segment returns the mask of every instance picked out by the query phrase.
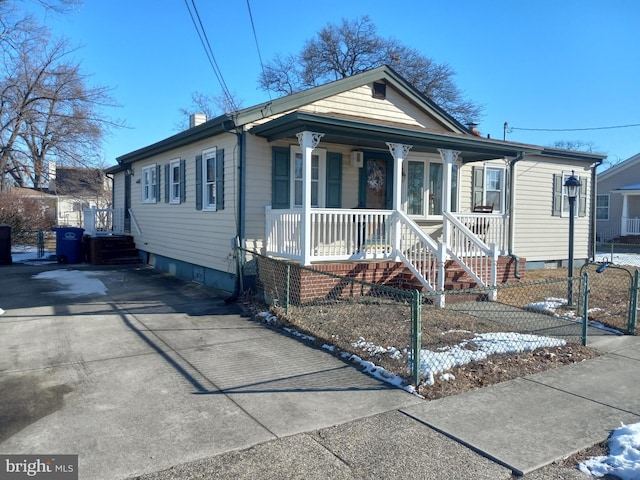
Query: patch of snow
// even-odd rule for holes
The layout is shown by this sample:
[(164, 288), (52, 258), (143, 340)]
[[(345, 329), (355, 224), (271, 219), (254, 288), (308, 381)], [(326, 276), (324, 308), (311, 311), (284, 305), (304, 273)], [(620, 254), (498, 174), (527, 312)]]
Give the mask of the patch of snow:
[(0, 315), (4, 314), (5, 312), (1, 307), (0, 310)]
[(298, 331), (291, 328), (285, 327), (282, 329), (284, 330), (290, 334), (297, 337), (303, 339), (301, 340), (315, 341), (315, 337), (304, 334)]
[(451, 381), (455, 380), (456, 377), (453, 374), (447, 373), (440, 375), (439, 379), (442, 381)]
[(554, 314), (558, 308), (568, 303), (569, 302), (565, 299), (550, 297), (541, 302), (535, 302), (528, 304), (524, 306), (525, 309), (531, 311), (544, 313), (549, 314)]
[(38, 279), (53, 280), (60, 284), (62, 290), (47, 293), (59, 295), (73, 295), (75, 296), (95, 294), (100, 295), (107, 295), (107, 288), (102, 281), (94, 277), (102, 275), (102, 272), (90, 272), (62, 269), (64, 270), (55, 270), (38, 273), (31, 278)]
[(595, 263), (610, 262), (616, 265), (624, 265), (640, 267), (640, 254), (624, 253), (614, 253), (612, 258), (611, 252), (606, 253), (604, 252), (597, 252), (594, 258)]
[(592, 457), (584, 461), (578, 465), (578, 469), (582, 472), (597, 478), (601, 478), (607, 475), (624, 480), (633, 480), (638, 479), (638, 472), (640, 472), (640, 423), (629, 425), (623, 425), (613, 431), (608, 441), (609, 455)]

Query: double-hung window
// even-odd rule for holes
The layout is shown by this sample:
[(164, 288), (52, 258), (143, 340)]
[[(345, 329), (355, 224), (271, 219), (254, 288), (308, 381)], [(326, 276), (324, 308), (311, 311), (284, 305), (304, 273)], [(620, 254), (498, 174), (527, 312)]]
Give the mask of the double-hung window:
[(472, 207), (485, 206), (492, 206), (494, 213), (504, 213), (506, 200), (506, 168), (490, 165), (483, 167), (473, 167)]
[[(442, 215), (443, 207), (443, 179), (444, 163), (418, 159), (407, 160), (406, 173), (406, 210), (408, 215), (422, 217)], [(457, 164), (452, 166), (451, 185), (451, 211), (457, 211), (457, 194), (458, 172)]]
[(214, 147), (203, 151), (202, 163), (203, 169), (203, 210), (216, 210), (216, 196), (217, 192), (216, 177), (216, 147)]
[(180, 203), (181, 199), (182, 178), (181, 165), (180, 159), (175, 159), (170, 162), (169, 167), (169, 202), (174, 204)]
[[(325, 206), (326, 173), (326, 150), (322, 149), (314, 149), (311, 158), (311, 182), (310, 186), (311, 190), (311, 206), (316, 208)], [(302, 207), (303, 203), (303, 154), (301, 148), (297, 146), (291, 146), (291, 155), (292, 159), (291, 164), (291, 177), (293, 180), (291, 183), (291, 195), (294, 207)]]
[(596, 197), (596, 219), (598, 220), (609, 221), (609, 194), (598, 194)]
[[(569, 217), (569, 201), (567, 189), (564, 185), (569, 177), (572, 175), (572, 172), (565, 171), (560, 174), (553, 174), (553, 197), (552, 216)], [(574, 216), (581, 217), (586, 216), (587, 208), (588, 180), (587, 176), (580, 176), (576, 175), (580, 182), (574, 207)]]
[(142, 199), (142, 203), (156, 203), (158, 200), (158, 194), (159, 190), (158, 185), (158, 170), (157, 165), (153, 164), (154, 165), (149, 165), (142, 168), (142, 177), (141, 181)]

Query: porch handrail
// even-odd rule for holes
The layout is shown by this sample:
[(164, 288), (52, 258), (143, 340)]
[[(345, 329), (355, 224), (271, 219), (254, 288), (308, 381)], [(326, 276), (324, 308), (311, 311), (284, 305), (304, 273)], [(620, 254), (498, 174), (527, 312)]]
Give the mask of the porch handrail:
[(448, 212), (443, 212), (443, 215), (449, 223), (449, 227), (447, 247), (447, 254), (453, 258), (467, 273), (472, 278), (482, 287), (495, 287), (497, 283), (497, 267), (498, 253), (495, 244), (487, 245), (473, 232), (452, 214)]
[(143, 235), (141, 229), (133, 211), (130, 207), (128, 210), (130, 218), (134, 225), (139, 235)]
[(474, 233), (487, 245), (494, 243), (501, 254), (505, 254), (508, 250), (508, 227), (509, 215), (505, 213), (483, 213), (469, 212), (465, 213), (451, 213), (470, 230)]
[(94, 207), (83, 209), (83, 227), (86, 234), (91, 236), (110, 235), (114, 234), (119, 235), (124, 232), (124, 211), (120, 208), (103, 208), (99, 209)]
[(397, 242), (399, 247), (396, 253), (400, 259), (429, 292), (435, 293), (438, 285), (437, 279), (439, 278), (438, 269), (440, 254), (440, 249), (437, 243), (428, 235), (412, 220), (403, 211), (396, 211), (394, 215), (398, 219), (397, 230), (399, 233)]
[(301, 210), (285, 209), (274, 209), (270, 206), (265, 206), (265, 240), (264, 249), (266, 255), (274, 255), (285, 258), (301, 261), (303, 260), (300, 228), (302, 220), (302, 214)]
[(640, 218), (635, 217), (635, 218), (626, 217), (622, 217), (622, 222), (623, 228), (621, 234), (622, 236), (633, 235), (640, 235)]

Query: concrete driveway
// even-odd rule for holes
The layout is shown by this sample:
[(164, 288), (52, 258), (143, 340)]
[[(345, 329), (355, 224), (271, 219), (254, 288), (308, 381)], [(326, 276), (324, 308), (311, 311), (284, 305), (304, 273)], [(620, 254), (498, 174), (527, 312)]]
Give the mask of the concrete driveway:
[[(0, 452), (7, 454), (78, 454), (80, 479), (104, 479), (125, 478), (300, 433), (343, 423), (419, 403), (420, 400), (400, 390), (389, 387), (331, 356), (242, 316), (236, 306), (223, 304), (224, 294), (162, 274), (150, 268), (138, 266), (108, 267), (66, 265), (34, 266), (15, 265), (0, 268), (0, 328)], [(60, 281), (33, 278), (42, 271), (72, 271), (77, 277), (104, 283), (107, 295), (63, 293)]]

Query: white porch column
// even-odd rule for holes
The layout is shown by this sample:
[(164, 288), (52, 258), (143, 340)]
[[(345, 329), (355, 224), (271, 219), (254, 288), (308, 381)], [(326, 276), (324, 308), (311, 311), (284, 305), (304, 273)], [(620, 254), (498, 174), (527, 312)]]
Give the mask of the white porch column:
[[(443, 181), (442, 190), (443, 194), (442, 205), (443, 214), (451, 212), (451, 203), (452, 193), (451, 189), (452, 169), (453, 164), (457, 159), (460, 152), (458, 151), (447, 149), (438, 149), (439, 152), (444, 165), (442, 183)], [(443, 217), (443, 242), (448, 248), (450, 236), (450, 227), (448, 219), (445, 214)]]
[(621, 236), (625, 236), (628, 235), (628, 195), (623, 194), (622, 219), (621, 217)]
[(302, 175), (303, 179), (302, 186), (303, 199), (302, 208), (301, 242), (303, 262), (304, 265), (309, 265), (311, 261), (311, 169), (312, 153), (325, 133), (319, 133), (308, 131), (304, 131), (296, 134), (302, 151), (303, 158), (302, 167)]
[[(394, 159), (394, 174), (393, 197), (392, 207), (394, 211), (400, 211), (402, 206), (402, 179), (403, 161), (412, 147), (412, 145), (400, 144), (396, 143), (386, 142), (387, 145)], [(396, 214), (393, 229), (393, 233), (392, 237), (394, 252), (400, 251), (400, 223)]]

